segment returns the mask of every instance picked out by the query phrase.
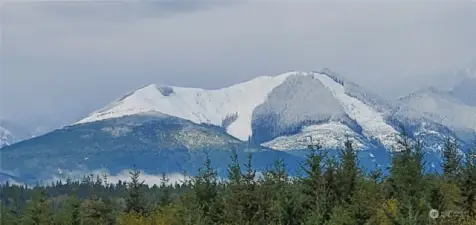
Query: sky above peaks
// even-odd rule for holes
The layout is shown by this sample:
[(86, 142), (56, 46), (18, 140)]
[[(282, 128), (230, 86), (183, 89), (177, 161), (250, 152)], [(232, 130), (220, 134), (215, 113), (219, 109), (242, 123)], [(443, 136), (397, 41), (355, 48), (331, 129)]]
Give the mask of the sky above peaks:
[(466, 66), (476, 59), (476, 1), (322, 1), (300, 0), (296, 1), (276, 0), (197, 1), (169, 0), (148, 2), (129, 1), (47, 2), (10, 2), (3, 5), (0, 12), (1, 31), (0, 60), (0, 117), (63, 122), (72, 122), (132, 90), (151, 83), (207, 88), (219, 88), (264, 75), (274, 75), (293, 70), (310, 71), (328, 68), (387, 98), (396, 98), (428, 84), (445, 83), (449, 78), (444, 75)]

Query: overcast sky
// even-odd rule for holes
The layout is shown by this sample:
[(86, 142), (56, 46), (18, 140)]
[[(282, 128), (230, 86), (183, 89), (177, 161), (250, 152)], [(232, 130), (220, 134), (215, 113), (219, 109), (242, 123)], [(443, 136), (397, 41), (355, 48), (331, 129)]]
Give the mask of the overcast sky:
[(208, 88), (222, 87), (263, 75), (274, 75), (292, 70), (310, 71), (328, 68), (387, 98), (395, 98), (438, 79), (439, 75), (467, 65), (476, 58), (476, 1), (341, 1), (281, 0), (229, 1), (175, 1), (148, 2), (90, 2), (8, 3), (1, 8), (0, 89), (0, 117), (33, 118), (46, 116), (50, 119), (72, 120), (90, 112), (134, 89), (152, 83)]

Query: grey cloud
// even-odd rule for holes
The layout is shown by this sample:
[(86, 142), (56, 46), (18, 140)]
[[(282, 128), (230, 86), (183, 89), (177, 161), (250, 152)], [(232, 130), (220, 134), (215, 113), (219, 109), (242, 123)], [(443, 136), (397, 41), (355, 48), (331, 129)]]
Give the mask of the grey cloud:
[(173, 85), (218, 88), (261, 75), (273, 75), (291, 70), (317, 70), (327, 67), (387, 97), (395, 97), (438, 78), (437, 74), (464, 66), (476, 57), (476, 4), (472, 2), (440, 1), (436, 2), (376, 1), (249, 1), (223, 5), (213, 2), (179, 1), (179, 4), (150, 2), (132, 3), (37, 3), (20, 7), (2, 7), (2, 31), (0, 93), (0, 113), (9, 116), (14, 115), (53, 114), (58, 111), (65, 115), (81, 116), (133, 89), (149, 83), (164, 83)]
[[(4, 13), (16, 13), (17, 10), (26, 10), (47, 16), (53, 19), (82, 20), (87, 20), (96, 22), (100, 21), (115, 22), (123, 22), (129, 20), (136, 20), (139, 18), (157, 18), (170, 16), (183, 13), (190, 13), (196, 11), (204, 10), (215, 7), (223, 7), (237, 3), (240, 1), (223, 1), (211, 0), (207, 1), (185, 0), (168, 0), (146, 1), (135, 0), (123, 1), (110, 0), (102, 1), (83, 1), (68, 1), (54, 2), (35, 1), (25, 2), (19, 1), (8, 2)], [(8, 10), (14, 7), (16, 8), (12, 10)]]

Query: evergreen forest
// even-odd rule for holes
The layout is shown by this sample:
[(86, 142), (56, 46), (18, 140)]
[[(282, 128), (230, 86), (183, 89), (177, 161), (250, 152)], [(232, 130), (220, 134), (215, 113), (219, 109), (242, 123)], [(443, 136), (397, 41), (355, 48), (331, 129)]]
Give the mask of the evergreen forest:
[(45, 185), (26, 186), (6, 183), (1, 186), (1, 225), (225, 225), (476, 225), (476, 141), (472, 148), (462, 150), (456, 139), (449, 138), (443, 143), (441, 173), (427, 171), (424, 159), (425, 150), (422, 142), (412, 140), (402, 133), (392, 156), (391, 166), (385, 170), (364, 171), (360, 169), (356, 152), (350, 139), (345, 142), (337, 157), (331, 157), (322, 152), (319, 144), (310, 145), (307, 157), (302, 163), (300, 175), (289, 177), (282, 161), (278, 160), (265, 171), (259, 173), (253, 169), (251, 153), (247, 164), (239, 164), (236, 153), (230, 153), (232, 161), (228, 168), (228, 177), (220, 178), (208, 159), (197, 175), (176, 183), (170, 183), (164, 173), (160, 185), (146, 185), (137, 169), (132, 170), (129, 181), (108, 182), (107, 176), (88, 175), (81, 180), (64, 180)]

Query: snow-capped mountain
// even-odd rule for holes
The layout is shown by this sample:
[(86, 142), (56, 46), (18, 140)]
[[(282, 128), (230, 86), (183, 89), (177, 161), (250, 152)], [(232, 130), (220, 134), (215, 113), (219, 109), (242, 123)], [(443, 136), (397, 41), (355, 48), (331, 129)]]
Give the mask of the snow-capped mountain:
[(466, 132), (476, 132), (476, 61), (469, 66), (449, 75), (451, 86), (445, 88), (438, 86), (436, 87), (432, 86), (420, 89), (408, 95), (398, 99), (398, 103), (406, 108), (407, 112), (409, 108), (414, 112), (421, 115), (430, 120), (445, 125), (453, 131), (457, 133), (461, 131)]
[(475, 61), (467, 67), (456, 71), (455, 73), (449, 74), (449, 87), (432, 86), (421, 89), (398, 99), (398, 103), (423, 115), (430, 120), (435, 121), (448, 127), (454, 132), (467, 131), (472, 132), (476, 132), (476, 61)]
[(248, 82), (217, 90), (207, 90), (195, 88), (186, 88), (166, 86), (149, 85), (133, 92), (114, 102), (102, 109), (93, 113), (86, 118), (74, 124), (77, 124), (149, 112), (159, 112), (170, 115), (189, 120), (195, 123), (201, 123), (212, 124), (220, 126), (225, 125), (228, 133), (242, 140), (247, 140), (252, 133), (251, 128), (252, 110), (266, 100), (266, 95), (274, 88), (294, 73), (288, 73), (277, 77), (260, 77)]
[(247, 82), (216, 90), (150, 85), (130, 93), (74, 124), (75, 125), (132, 115), (137, 115), (150, 112), (158, 112), (187, 120), (197, 124), (210, 124), (222, 127), (230, 135), (244, 141), (248, 140), (266, 147), (280, 150), (299, 149), (305, 148), (311, 139), (320, 141), (323, 146), (329, 148), (337, 147), (344, 139), (348, 137), (354, 140), (357, 147), (363, 148), (371, 146), (375, 147), (382, 146), (388, 149), (393, 149), (399, 124), (404, 123), (405, 117), (395, 118), (396, 107), (392, 104), (381, 99), (355, 84), (340, 77), (326, 69), (321, 72), (290, 72), (276, 76), (265, 76), (256, 78)]
[[(195, 171), (202, 163), (206, 152), (215, 160), (218, 171), (226, 171), (230, 151), (237, 150), (243, 160), (249, 151), (256, 155), (255, 166), (265, 169), (277, 157), (286, 159), (286, 164), (293, 168), (299, 168), (303, 151), (313, 141), (317, 141), (333, 155), (335, 149), (341, 147), (346, 138), (353, 140), (364, 167), (387, 166), (391, 151), (398, 151), (395, 145), (401, 126), (407, 127), (413, 137), (422, 139), (427, 143), (426, 148), (432, 157), (429, 161), (438, 163), (438, 151), (445, 139), (452, 131), (426, 112), (412, 109), (410, 101), (402, 103), (387, 101), (326, 69), (320, 72), (290, 72), (275, 76), (258, 77), (249, 81), (224, 88), (213, 90), (154, 85), (149, 85), (132, 92), (73, 124), (46, 134), (2, 148), (1, 166), (12, 176), (31, 181), (49, 176), (62, 176), (67, 172), (85, 171), (104, 168), (112, 172), (119, 172), (136, 164), (149, 173)], [(441, 101), (450, 101), (440, 96), (436, 96)], [(44, 170), (37, 170), (41, 164)]]
[(457, 134), (461, 132), (466, 133), (476, 132), (476, 107), (468, 105), (457, 98), (447, 91), (442, 91), (435, 88), (426, 88), (399, 99), (399, 102), (403, 105), (423, 115), (430, 120), (444, 125)]

